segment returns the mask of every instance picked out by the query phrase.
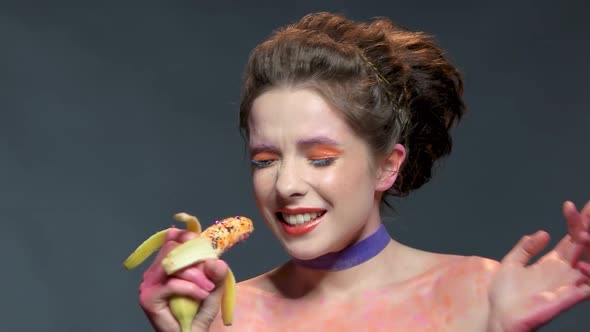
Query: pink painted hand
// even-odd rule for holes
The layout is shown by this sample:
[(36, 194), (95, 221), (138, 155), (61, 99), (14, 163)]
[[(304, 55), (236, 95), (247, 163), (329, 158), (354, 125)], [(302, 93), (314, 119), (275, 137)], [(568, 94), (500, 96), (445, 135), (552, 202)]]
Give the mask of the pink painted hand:
[(199, 301), (203, 300), (201, 307), (192, 324), (192, 331), (209, 331), (209, 326), (217, 315), (220, 306), (222, 291), (221, 285), (228, 271), (227, 264), (221, 260), (208, 260), (201, 264), (186, 268), (169, 277), (165, 272), (161, 261), (172, 249), (196, 236), (194, 232), (172, 228), (166, 233), (166, 242), (150, 266), (144, 274), (139, 289), (139, 303), (155, 330), (159, 332), (176, 332), (181, 330), (179, 324), (173, 316), (168, 303), (169, 298), (174, 295), (183, 295)]
[(568, 201), (563, 204), (563, 211), (568, 227), (568, 234), (549, 252), (530, 265), (530, 260), (544, 249), (550, 241), (550, 235), (544, 231), (539, 231), (531, 235), (523, 237), (511, 251), (503, 258), (501, 266), (497, 272), (489, 292), (490, 312), (488, 323), (489, 331), (516, 332), (532, 331), (542, 326), (562, 312), (590, 298), (590, 263), (582, 258), (584, 253), (590, 254), (590, 200), (580, 213), (574, 204)]
[(588, 245), (590, 241), (590, 235), (588, 234), (590, 230), (590, 201), (586, 203), (581, 212), (578, 212), (575, 206), (572, 202), (568, 201), (563, 204), (563, 213), (566, 219), (568, 226), (568, 232), (574, 242), (583, 245), (577, 247), (572, 256), (572, 263), (574, 267), (581, 257), (581, 254), (585, 252), (586, 260), (590, 260), (590, 249)]

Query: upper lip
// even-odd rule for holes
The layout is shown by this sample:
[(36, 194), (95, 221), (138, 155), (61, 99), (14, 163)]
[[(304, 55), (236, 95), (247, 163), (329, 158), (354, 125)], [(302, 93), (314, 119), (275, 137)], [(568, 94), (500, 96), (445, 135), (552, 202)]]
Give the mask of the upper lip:
[(303, 207), (300, 207), (296, 208), (282, 208), (277, 211), (281, 213), (292, 214), (315, 213), (320, 213), (326, 211), (325, 209), (317, 208)]

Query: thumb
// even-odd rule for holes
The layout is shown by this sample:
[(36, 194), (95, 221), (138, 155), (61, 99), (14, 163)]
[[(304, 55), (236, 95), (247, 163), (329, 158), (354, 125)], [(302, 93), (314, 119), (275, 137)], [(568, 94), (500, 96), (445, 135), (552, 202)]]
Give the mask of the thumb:
[(519, 241), (502, 260), (502, 263), (510, 263), (522, 265), (526, 265), (531, 259), (533, 257), (542, 251), (546, 247), (550, 240), (550, 237), (548, 233), (544, 231), (538, 231), (533, 234), (522, 237)]
[(221, 304), (221, 300), (224, 290), (223, 284), (228, 272), (228, 266), (224, 261), (217, 259), (209, 259), (204, 262), (203, 266), (205, 275), (215, 284), (215, 287), (208, 297), (203, 300), (193, 323), (193, 327), (197, 327), (199, 331), (208, 331), (210, 326), (217, 316), (219, 312)]

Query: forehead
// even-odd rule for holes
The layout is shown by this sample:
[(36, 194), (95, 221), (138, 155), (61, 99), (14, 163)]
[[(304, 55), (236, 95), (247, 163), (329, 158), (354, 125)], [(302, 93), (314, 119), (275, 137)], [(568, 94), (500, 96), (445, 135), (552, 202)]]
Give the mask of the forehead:
[(324, 136), (336, 139), (343, 139), (354, 134), (345, 121), (342, 113), (330, 104), (319, 94), (314, 91), (307, 89), (278, 88), (267, 91), (254, 100), (248, 122), (250, 134), (250, 140), (269, 140), (288, 137), (300, 139), (306, 136)]

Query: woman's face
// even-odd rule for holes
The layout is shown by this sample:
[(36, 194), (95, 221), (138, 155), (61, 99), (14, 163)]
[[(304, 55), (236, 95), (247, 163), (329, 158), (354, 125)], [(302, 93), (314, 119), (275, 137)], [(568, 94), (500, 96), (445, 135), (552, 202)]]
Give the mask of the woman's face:
[(253, 167), (253, 188), (258, 207), (267, 224), (289, 254), (300, 259), (311, 259), (326, 253), (337, 251), (367, 236), (378, 227), (380, 222), (379, 209), (379, 192), (388, 189), (394, 181), (390, 171), (388, 176), (375, 161), (366, 142), (349, 127), (339, 113), (318, 94), (306, 89), (277, 89), (263, 93), (254, 101), (249, 119), (249, 146)]

